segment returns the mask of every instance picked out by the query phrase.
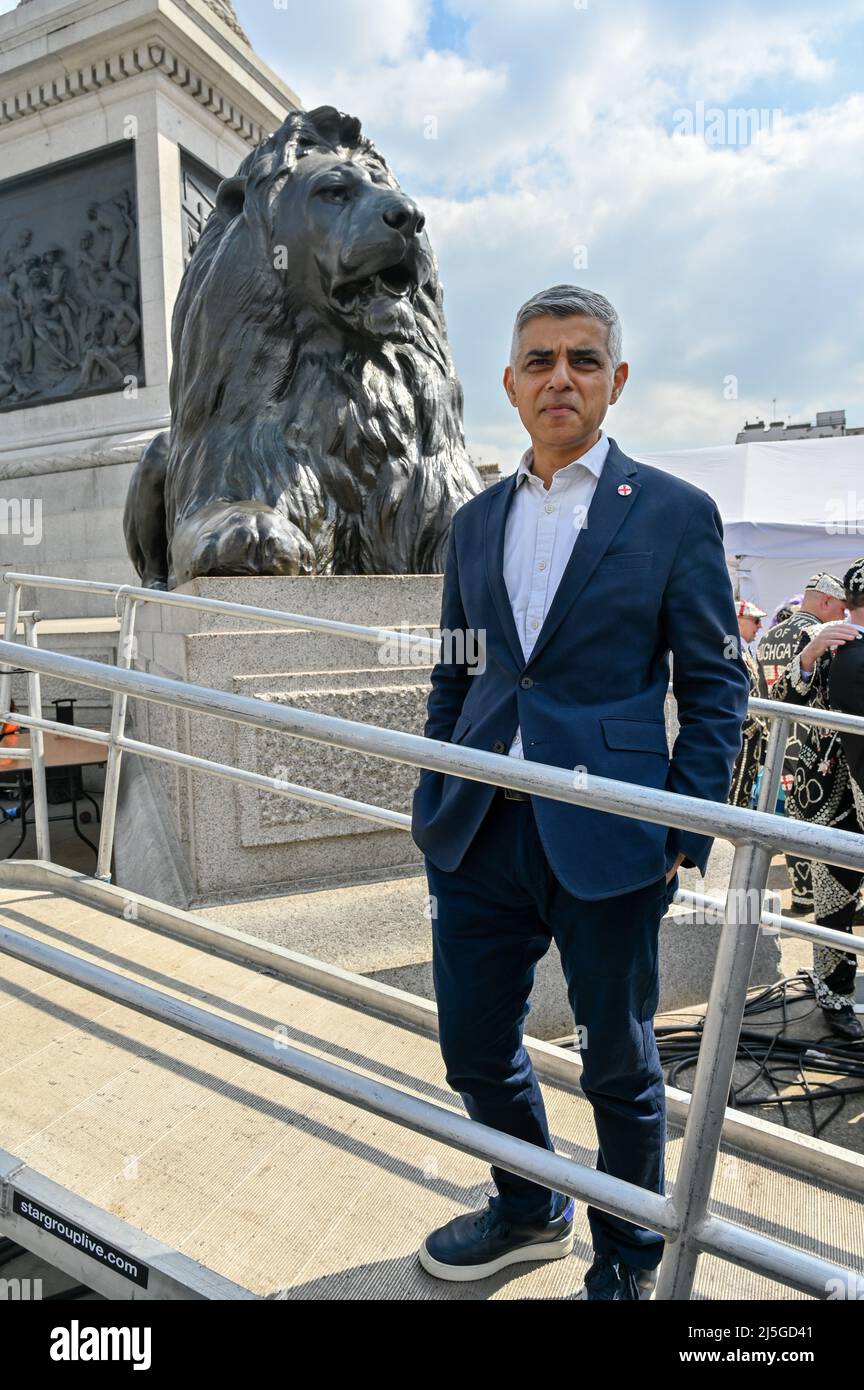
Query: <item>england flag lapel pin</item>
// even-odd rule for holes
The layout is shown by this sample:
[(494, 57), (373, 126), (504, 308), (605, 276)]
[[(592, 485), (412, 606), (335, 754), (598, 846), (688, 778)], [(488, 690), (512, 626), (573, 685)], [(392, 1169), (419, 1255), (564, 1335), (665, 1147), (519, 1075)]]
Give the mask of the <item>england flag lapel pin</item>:
[(630, 495), (632, 492), (632, 488), (628, 483), (623, 483), (618, 486), (618, 494), (625, 497)]

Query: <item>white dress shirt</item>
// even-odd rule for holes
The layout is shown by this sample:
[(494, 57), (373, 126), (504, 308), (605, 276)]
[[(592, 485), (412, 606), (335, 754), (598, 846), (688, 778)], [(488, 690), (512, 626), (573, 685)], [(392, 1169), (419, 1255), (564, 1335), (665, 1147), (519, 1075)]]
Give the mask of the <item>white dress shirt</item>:
[[(589, 508), (609, 447), (608, 438), (601, 432), (598, 442), (583, 456), (555, 472), (548, 490), (533, 470), (533, 449), (529, 448), (523, 455), (517, 468), (514, 494), (508, 514), (505, 532), (503, 575), (526, 662), (536, 641)], [(524, 757), (519, 729), (508, 752), (512, 757)]]

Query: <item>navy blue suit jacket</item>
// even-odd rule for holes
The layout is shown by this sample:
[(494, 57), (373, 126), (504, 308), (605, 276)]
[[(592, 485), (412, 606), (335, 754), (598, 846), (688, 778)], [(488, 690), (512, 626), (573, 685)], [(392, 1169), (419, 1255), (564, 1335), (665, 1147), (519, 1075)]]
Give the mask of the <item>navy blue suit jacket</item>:
[[(432, 674), (424, 736), (504, 754), (520, 725), (525, 759), (726, 803), (747, 709), (749, 679), (740, 651), (735, 605), (722, 542), (722, 523), (714, 500), (700, 488), (626, 456), (610, 437), (610, 447), (587, 515), (528, 661), (523, 655), (503, 575), (505, 521), (514, 493), (515, 473), (463, 505), (453, 517), (443, 585), (441, 633), (481, 633), (485, 638), (485, 669), (471, 668), (471, 646), (447, 641)], [(712, 838), (540, 797), (533, 798), (538, 830), (553, 872), (570, 894), (592, 900), (615, 896), (659, 880), (679, 852), (704, 874)], [(457, 869), (496, 791), (491, 785), (423, 769), (413, 798), (412, 837), (439, 869)], [(664, 717), (670, 656), (680, 727), (670, 760)]]

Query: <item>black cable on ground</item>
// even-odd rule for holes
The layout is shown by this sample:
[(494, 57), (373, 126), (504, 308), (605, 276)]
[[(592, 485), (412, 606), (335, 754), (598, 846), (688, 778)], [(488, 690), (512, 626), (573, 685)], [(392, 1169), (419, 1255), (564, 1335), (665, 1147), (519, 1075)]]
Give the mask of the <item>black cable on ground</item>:
[[(727, 1104), (736, 1109), (777, 1107), (780, 1122), (789, 1127), (787, 1106), (807, 1105), (812, 1135), (817, 1138), (845, 1106), (848, 1097), (864, 1093), (864, 1041), (846, 1042), (834, 1036), (817, 1040), (797, 1036), (786, 1031), (810, 1017), (818, 1008), (810, 974), (803, 970), (764, 989), (747, 999), (735, 1061), (753, 1063), (753, 1072), (745, 1082), (731, 1086)], [(696, 1067), (704, 1029), (703, 1016), (654, 1026), (666, 1083), (684, 1090), (692, 1089), (681, 1080)], [(849, 1082), (841, 1086), (836, 1079), (816, 1086), (812, 1082), (822, 1073)], [(836, 1102), (821, 1119), (816, 1115), (816, 1102)], [(774, 1093), (762, 1096), (749, 1094), (760, 1080)], [(572, 1036), (554, 1040), (556, 1045), (575, 1049), (576, 1039)], [(760, 1014), (775, 1014), (779, 1008), (781, 1017), (760, 1021)], [(793, 1013), (794, 1005), (803, 1006)]]
[[(816, 1008), (814, 989), (806, 971), (778, 982), (748, 999), (735, 1060), (753, 1064), (753, 1074), (744, 1082), (731, 1087), (728, 1103), (731, 1108), (777, 1107), (782, 1124), (789, 1126), (787, 1107), (803, 1104), (808, 1107), (811, 1132), (817, 1138), (845, 1106), (847, 1097), (864, 1093), (864, 1042), (846, 1042), (834, 1036), (816, 1041), (798, 1037), (786, 1031), (812, 1014)], [(705, 1023), (701, 1017), (688, 1023), (659, 1025), (655, 1029), (659, 1052), (667, 1083), (686, 1090), (681, 1078), (696, 1066)], [(762, 1080), (775, 1094), (764, 1096), (752, 1095), (752, 1089)], [(835, 1101), (823, 1118), (817, 1118), (816, 1102)], [(779, 1011), (782, 1017), (760, 1022), (760, 1015)], [(832, 1081), (814, 1085), (819, 1074), (831, 1074)], [(792, 1005), (810, 1006), (792, 1013)], [(788, 1092), (797, 1086), (798, 1094)], [(839, 1084), (838, 1078), (850, 1084)]]

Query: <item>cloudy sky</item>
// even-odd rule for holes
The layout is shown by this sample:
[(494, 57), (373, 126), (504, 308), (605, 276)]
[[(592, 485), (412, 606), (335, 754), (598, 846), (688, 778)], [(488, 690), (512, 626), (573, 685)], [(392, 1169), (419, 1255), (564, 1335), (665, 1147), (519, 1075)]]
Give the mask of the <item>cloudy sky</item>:
[(707, 6), (674, 0), (234, 0), (255, 49), (310, 106), (328, 102), (359, 116), (405, 186), (424, 208), (441, 269), (451, 343), (466, 395), (466, 434), (475, 457), (496, 457), (509, 472), (524, 445), (521, 428), (500, 387), (514, 310), (538, 288), (566, 281), (602, 290), (622, 316), (631, 381), (606, 423), (610, 433), (634, 452), (730, 443), (746, 417), (783, 418), (811, 418), (817, 410), (846, 407), (849, 424), (864, 424), (862, 347), (864, 186), (864, 0), (728, 0)]
[(521, 428), (499, 385), (515, 309), (536, 290), (561, 281), (586, 285), (611, 297), (621, 316), (632, 380), (605, 423), (622, 445), (640, 451), (731, 443), (745, 418), (776, 417), (811, 418), (817, 410), (846, 407), (849, 424), (864, 424), (864, 275), (864, 0), (742, 0), (702, 6), (680, 0), (382, 0), (315, 0), (276, 8), (265, 0), (237, 0), (237, 11), (256, 49), (310, 106), (327, 102), (358, 115), (426, 216), (442, 274), (450, 338), (466, 396), (466, 431), (472, 451), (512, 468), (523, 445)]

